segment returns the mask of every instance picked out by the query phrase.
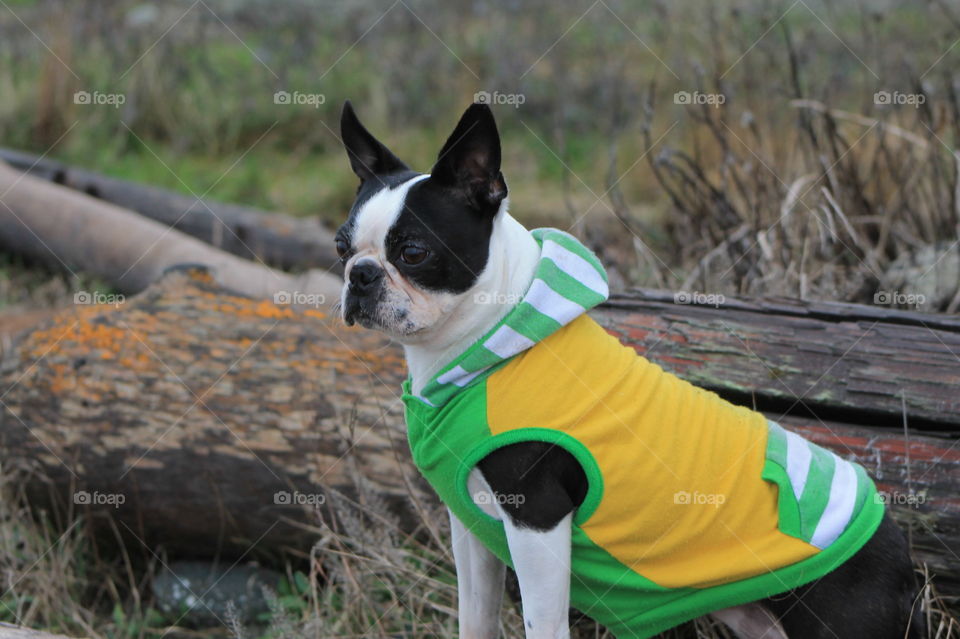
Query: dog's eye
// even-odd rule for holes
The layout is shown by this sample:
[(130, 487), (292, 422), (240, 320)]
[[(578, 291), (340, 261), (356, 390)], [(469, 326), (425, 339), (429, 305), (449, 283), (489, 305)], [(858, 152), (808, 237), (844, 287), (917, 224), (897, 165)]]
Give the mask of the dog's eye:
[(428, 255), (428, 250), (412, 245), (407, 245), (401, 248), (400, 255), (401, 260), (406, 264), (415, 265), (421, 263)]
[(341, 238), (337, 238), (335, 242), (337, 254), (341, 259), (345, 257), (349, 249), (347, 242)]

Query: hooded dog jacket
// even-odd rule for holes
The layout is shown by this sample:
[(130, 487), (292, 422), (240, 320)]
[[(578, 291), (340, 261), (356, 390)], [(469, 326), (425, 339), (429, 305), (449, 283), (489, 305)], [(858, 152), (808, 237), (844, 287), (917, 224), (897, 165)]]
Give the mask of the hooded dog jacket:
[(847, 560), (874, 534), (885, 508), (865, 470), (785, 430), (755, 411), (733, 405), (668, 373), (621, 344), (584, 313), (607, 298), (606, 274), (596, 257), (572, 236), (552, 228), (532, 231), (542, 250), (534, 279), (523, 299), (488, 333), (447, 365), (415, 396), (407, 379), (403, 396), (413, 461), (452, 512), (500, 559), (512, 566), (502, 523), (483, 512), (468, 491), (467, 477), (478, 461), (500, 446), (523, 441), (548, 441), (564, 448), (581, 463), (589, 484), (586, 498), (573, 516), (570, 603), (609, 628), (619, 638), (647, 637), (708, 612), (778, 594), (822, 577)]

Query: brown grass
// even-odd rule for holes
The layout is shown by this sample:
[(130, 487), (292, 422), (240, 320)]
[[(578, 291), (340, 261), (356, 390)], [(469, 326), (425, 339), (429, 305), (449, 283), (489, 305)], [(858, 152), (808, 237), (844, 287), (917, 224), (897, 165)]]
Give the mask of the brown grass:
[[(155, 562), (142, 563), (122, 552), (104, 553), (111, 540), (92, 536), (90, 522), (66, 512), (56, 519), (31, 510), (19, 488), (24, 471), (5, 468), (0, 475), (0, 571), (5, 592), (0, 598), (0, 618), (34, 627), (95, 639), (171, 637), (255, 639), (260, 638), (306, 639), (351, 638), (358, 639), (456, 637), (456, 578), (450, 551), (446, 510), (431, 496), (411, 488), (411, 506), (423, 514), (423, 525), (412, 533), (404, 532), (392, 511), (369, 490), (361, 476), (355, 475), (357, 499), (332, 492), (326, 506), (335, 525), (318, 524), (308, 529), (317, 536), (304, 567), (311, 587), (303, 594), (304, 604), (291, 610), (272, 592), (266, 593), (271, 604), (270, 620), (257, 626), (245, 625), (235, 615), (227, 614), (227, 627), (192, 630), (163, 620), (154, 609), (149, 587)], [(928, 616), (931, 639), (958, 639), (960, 623), (947, 612), (944, 602), (929, 582), (919, 601)], [(523, 630), (517, 583), (510, 572), (500, 624), (502, 637), (520, 637)], [(733, 639), (725, 628), (702, 619), (661, 635), (666, 639)], [(581, 615), (570, 612), (574, 639), (610, 639), (610, 635)], [(292, 576), (295, 564), (287, 564), (286, 571)], [(299, 569), (305, 562), (293, 559)], [(924, 567), (917, 568), (924, 579)]]

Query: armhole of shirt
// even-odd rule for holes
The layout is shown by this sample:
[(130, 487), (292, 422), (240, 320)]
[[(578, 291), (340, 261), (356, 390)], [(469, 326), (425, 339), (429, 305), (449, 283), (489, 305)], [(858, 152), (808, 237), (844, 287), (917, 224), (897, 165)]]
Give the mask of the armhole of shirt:
[(573, 524), (579, 526), (586, 522), (599, 506), (603, 493), (603, 478), (598, 465), (592, 454), (580, 441), (568, 434), (557, 430), (542, 428), (520, 428), (507, 431), (488, 437), (468, 451), (459, 468), (456, 479), (456, 489), (459, 497), (468, 509), (472, 510), (485, 520), (497, 521), (473, 502), (467, 484), (470, 473), (482, 459), (495, 450), (507, 445), (523, 442), (545, 442), (557, 445), (573, 455), (584, 471), (588, 484), (586, 495), (574, 514)]

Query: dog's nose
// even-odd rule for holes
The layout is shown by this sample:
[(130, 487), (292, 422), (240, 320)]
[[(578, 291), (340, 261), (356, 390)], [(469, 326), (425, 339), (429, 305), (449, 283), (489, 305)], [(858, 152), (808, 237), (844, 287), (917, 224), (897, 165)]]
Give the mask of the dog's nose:
[(363, 261), (356, 264), (351, 268), (350, 275), (350, 285), (361, 292), (366, 292), (372, 289), (383, 277), (383, 270), (374, 263), (369, 261)]

